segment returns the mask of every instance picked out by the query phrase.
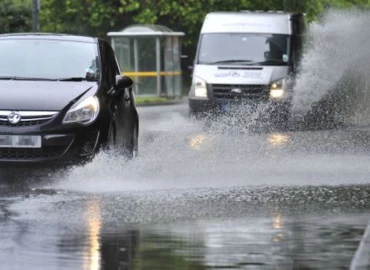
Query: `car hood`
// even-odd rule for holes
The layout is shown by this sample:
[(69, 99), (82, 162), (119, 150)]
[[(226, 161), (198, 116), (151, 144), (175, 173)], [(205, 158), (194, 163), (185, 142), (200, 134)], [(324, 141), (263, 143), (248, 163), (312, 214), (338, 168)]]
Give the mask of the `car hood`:
[(97, 91), (97, 82), (72, 82), (50, 81), (16, 81), (12, 80), (10, 81), (0, 81), (0, 91), (1, 95), (0, 104), (0, 110), (39, 111), (60, 111), (70, 103), (74, 99), (86, 92)]

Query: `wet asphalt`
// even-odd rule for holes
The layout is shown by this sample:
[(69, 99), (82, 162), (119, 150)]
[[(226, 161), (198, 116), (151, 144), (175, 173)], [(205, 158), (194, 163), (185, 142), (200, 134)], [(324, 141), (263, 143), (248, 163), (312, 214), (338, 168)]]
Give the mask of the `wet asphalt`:
[(134, 160), (128, 161), (102, 154), (90, 164), (65, 171), (49, 172), (40, 171), (2, 172), (0, 184), (0, 269), (348, 269), (365, 261), (366, 251), (357, 252), (370, 218), (370, 128), (349, 128), (310, 130), (304, 129), (284, 130), (261, 127), (251, 128), (250, 124), (259, 125), (254, 119), (245, 117), (246, 124), (235, 123), (235, 119), (221, 119), (215, 124), (190, 120), (187, 116), (187, 104), (150, 107), (140, 107), (140, 156)]

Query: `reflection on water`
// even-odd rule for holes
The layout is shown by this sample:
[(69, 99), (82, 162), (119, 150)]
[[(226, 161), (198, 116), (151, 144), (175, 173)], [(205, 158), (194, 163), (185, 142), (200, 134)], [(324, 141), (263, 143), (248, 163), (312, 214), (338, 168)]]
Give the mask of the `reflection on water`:
[(87, 229), (88, 237), (89, 242), (83, 253), (84, 253), (84, 265), (83, 269), (90, 270), (96, 270), (100, 269), (101, 258), (100, 257), (100, 240), (101, 218), (100, 205), (99, 200), (91, 200), (87, 201), (86, 206), (87, 210), (85, 214), (85, 218), (88, 224), (88, 231)]
[[(288, 192), (280, 189), (273, 192), (275, 201), (263, 199), (262, 192), (252, 195), (248, 201), (246, 194), (232, 192), (233, 196), (225, 196), (225, 193), (216, 194), (215, 199), (207, 199), (191, 196), (186, 198), (193, 204), (186, 203), (178, 197), (158, 204), (148, 193), (135, 195), (130, 193), (128, 197), (116, 195), (85, 197), (74, 196), (61, 198), (43, 196), (25, 201), (29, 207), (24, 214), (18, 212), (17, 223), (0, 224), (0, 269), (87, 269), (91, 270), (100, 269), (140, 270), (153, 269), (203, 270), (208, 269), (345, 269), (349, 266), (368, 221), (367, 211), (362, 214), (354, 213), (342, 204), (347, 201), (351, 208), (360, 209), (358, 199), (368, 210), (370, 188), (360, 187), (349, 190), (329, 189), (325, 197), (317, 191), (311, 194), (306, 190), (304, 194), (290, 193), (285, 197), (281, 195)], [(135, 223), (117, 219), (117, 216), (134, 216), (161, 215), (160, 220)], [(318, 206), (311, 200), (310, 207), (317, 207), (314, 212), (305, 211), (298, 207), (301, 197), (307, 198), (312, 196), (321, 202)], [(187, 211), (181, 218), (165, 222), (165, 216)], [(348, 196), (333, 204), (334, 197), (344, 196)], [(284, 199), (292, 200), (289, 207), (284, 207)], [(216, 215), (224, 210), (231, 215)], [(42, 208), (37, 210), (32, 208), (38, 205)], [(248, 208), (254, 211), (242, 212)], [(203, 211), (203, 215), (193, 216)], [(158, 196), (166, 195), (161, 192)], [(206, 215), (211, 212), (215, 215)]]
[[(368, 221), (368, 214), (351, 214), (353, 207), (360, 209), (362, 204), (368, 211), (370, 188), (361, 186), (351, 188), (318, 188), (313, 191), (300, 189), (290, 192), (286, 189), (268, 189), (269, 199), (261, 191), (249, 196), (242, 194), (240, 187), (226, 197), (225, 192), (206, 199), (201, 195), (202, 200), (194, 194), (186, 199), (195, 204), (189, 204), (176, 197), (161, 204), (148, 194), (131, 194), (127, 197), (116, 195), (99, 196), (99, 199), (82, 200), (84, 224), (88, 224), (86, 231), (72, 229), (68, 231), (67, 239), (75, 235), (76, 240), (72, 242), (64, 242), (65, 250), (71, 250), (66, 246), (77, 247), (76, 256), (88, 257), (83, 263), (83, 269), (130, 269), (134, 270), (157, 269), (201, 270), (206, 269), (344, 269), (349, 266)], [(142, 222), (138, 224), (123, 221), (112, 216), (127, 215), (140, 217), (150, 215), (161, 215), (161, 220)], [(164, 222), (165, 216), (187, 211), (181, 218)], [(314, 211), (299, 206), (303, 198), (310, 201), (309, 205)], [(78, 206), (74, 203), (63, 204), (63, 209), (71, 210)], [(222, 214), (220, 220), (216, 213), (222, 212), (221, 208), (231, 215)], [(193, 216), (203, 210), (203, 216)], [(159, 193), (158, 196), (168, 196), (168, 193)], [(243, 209), (255, 209), (243, 213)], [(216, 214), (210, 216), (204, 214), (209, 212)], [(343, 202), (348, 202), (348, 209)]]
[(275, 215), (273, 219), (273, 228), (276, 229), (281, 229), (283, 226), (282, 220), (282, 216), (281, 213), (279, 213)]
[(289, 142), (290, 137), (288, 135), (279, 133), (271, 133), (273, 134), (269, 134), (268, 139), (269, 144), (272, 146), (282, 146)]
[(214, 139), (214, 138), (208, 135), (202, 134), (198, 134), (193, 136), (192, 136), (189, 141), (189, 145), (191, 149), (198, 151), (203, 150), (205, 147), (210, 146)]
[[(191, 136), (188, 143), (190, 148), (194, 150), (199, 151), (203, 150), (208, 147), (215, 146), (213, 145), (215, 138), (215, 137), (210, 135), (204, 134), (197, 134)], [(270, 133), (272, 134), (268, 134), (267, 139), (268, 144), (273, 147), (279, 147), (284, 146), (288, 143), (289, 143), (291, 138), (288, 134), (278, 133)]]
[[(362, 233), (358, 225), (351, 225), (341, 220), (326, 223), (314, 218), (303, 221), (299, 219), (289, 219), (286, 224), (282, 222), (283, 214), (277, 214), (269, 218), (259, 218), (222, 221), (218, 220), (179, 224), (165, 224), (145, 226), (129, 231), (116, 231), (115, 236), (102, 234), (102, 246), (110, 247), (109, 253), (102, 254), (103, 260), (110, 261), (110, 267), (105, 269), (176, 269), (181, 270), (200, 269), (344, 269), (349, 265)], [(123, 251), (128, 251), (132, 257), (118, 255)]]

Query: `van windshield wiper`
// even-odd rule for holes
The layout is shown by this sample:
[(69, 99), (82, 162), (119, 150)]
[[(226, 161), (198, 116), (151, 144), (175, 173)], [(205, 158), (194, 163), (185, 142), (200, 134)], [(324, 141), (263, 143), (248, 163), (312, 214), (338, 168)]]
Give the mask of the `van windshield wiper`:
[(250, 65), (277, 65), (281, 66), (284, 65), (288, 65), (288, 63), (281, 60), (265, 60), (267, 61), (263, 61), (250, 63)]
[(55, 81), (55, 79), (45, 78), (29, 77), (12, 76), (0, 76), (0, 80), (22, 80), (39, 81)]
[(214, 65), (212, 64), (232, 63), (250, 63), (254, 61), (247, 59), (229, 59), (227, 60), (223, 60), (212, 62), (206, 62), (203, 64), (210, 64)]
[(54, 80), (63, 81), (79, 82), (82, 81), (97, 81), (97, 79), (88, 79), (84, 77), (69, 77), (67, 78), (58, 78)]

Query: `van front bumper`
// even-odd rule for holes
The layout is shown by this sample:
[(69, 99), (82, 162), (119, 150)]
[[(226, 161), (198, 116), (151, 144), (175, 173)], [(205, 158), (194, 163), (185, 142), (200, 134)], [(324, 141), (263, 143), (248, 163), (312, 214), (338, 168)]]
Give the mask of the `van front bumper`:
[(236, 100), (228, 99), (223, 100), (217, 99), (218, 100), (210, 99), (195, 99), (189, 98), (189, 111), (190, 115), (199, 115), (220, 114), (232, 111), (234, 108), (237, 112), (239, 108), (262, 108), (259, 106), (264, 106), (269, 107), (273, 111), (281, 109), (285, 110), (290, 107), (290, 100), (280, 100), (272, 101), (266, 98), (262, 99), (234, 99)]

